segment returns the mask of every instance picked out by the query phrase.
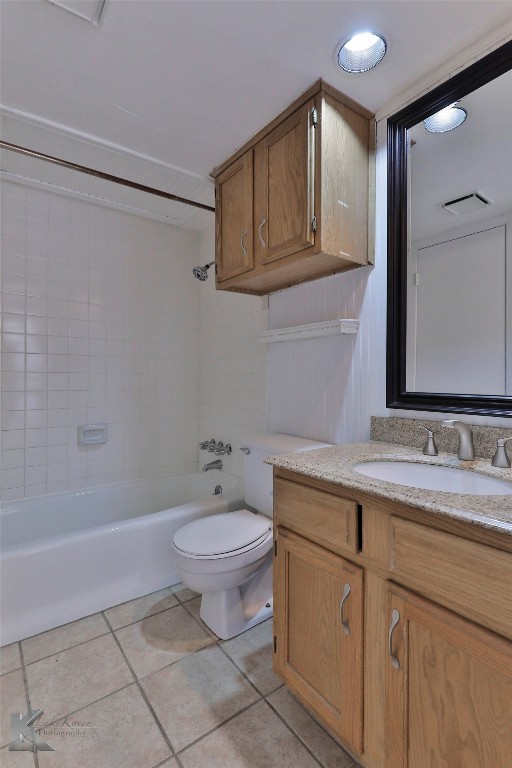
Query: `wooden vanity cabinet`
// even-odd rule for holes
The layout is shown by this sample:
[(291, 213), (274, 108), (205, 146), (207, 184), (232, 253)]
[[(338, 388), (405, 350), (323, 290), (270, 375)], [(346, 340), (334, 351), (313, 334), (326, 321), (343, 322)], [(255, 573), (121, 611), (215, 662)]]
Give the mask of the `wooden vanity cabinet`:
[[(512, 764), (512, 546), (509, 538), (471, 525), (351, 491), (329, 483), (274, 468), (274, 522), (276, 541), (274, 576), (274, 668), (294, 694), (325, 724), (366, 768), (509, 768)], [(351, 635), (345, 636), (342, 622), (348, 617)], [(347, 583), (351, 589), (344, 603)]]
[(216, 182), (216, 285), (218, 289), (262, 295), (301, 282), (373, 262), (374, 133), (376, 128), (370, 113), (323, 82), (319, 81), (232, 157), (212, 172)]
[(389, 652), (386, 675), (386, 765), (390, 768), (491, 768), (510, 766), (512, 759), (512, 655), (510, 642), (461, 617), (391, 583), (388, 590), (388, 606), (390, 619)]
[(274, 614), (276, 618), (275, 633), (275, 669), (289, 687), (311, 711), (321, 718), (332, 731), (358, 753), (362, 750), (362, 722), (363, 586), (363, 572), (361, 568), (315, 544), (278, 526), (276, 538)]

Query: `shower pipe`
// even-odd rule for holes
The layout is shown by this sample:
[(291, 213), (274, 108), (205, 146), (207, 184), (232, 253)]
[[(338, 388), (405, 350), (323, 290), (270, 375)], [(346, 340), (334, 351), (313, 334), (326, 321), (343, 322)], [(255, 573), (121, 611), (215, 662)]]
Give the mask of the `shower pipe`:
[(123, 185), (131, 188), (167, 199), (212, 212), (216, 212), (214, 207), (151, 187), (100, 171), (33, 150), (8, 142), (0, 140), (0, 148), (6, 149), (23, 155), (49, 162), (53, 164), (90, 175), (108, 181)]

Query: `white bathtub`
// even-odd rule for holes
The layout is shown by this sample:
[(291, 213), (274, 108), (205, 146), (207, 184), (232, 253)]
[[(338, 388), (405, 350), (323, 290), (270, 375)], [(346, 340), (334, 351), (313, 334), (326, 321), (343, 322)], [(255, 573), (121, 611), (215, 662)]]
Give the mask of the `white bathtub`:
[(171, 542), (177, 529), (194, 519), (243, 507), (243, 493), (239, 490), (226, 490), (220, 495), (212, 495), (216, 484), (224, 481), (217, 471), (120, 483), (96, 488), (47, 495), (3, 504), (0, 515), (1, 548), (0, 552), (1, 596), (0, 646), (10, 643), (174, 584), (179, 581), (172, 553)]

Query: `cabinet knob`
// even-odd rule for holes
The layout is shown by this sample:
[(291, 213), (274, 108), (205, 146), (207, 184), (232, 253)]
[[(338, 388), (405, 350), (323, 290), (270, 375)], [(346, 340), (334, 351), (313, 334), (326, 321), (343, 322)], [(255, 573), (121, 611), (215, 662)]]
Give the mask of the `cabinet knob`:
[(266, 223), (266, 219), (262, 217), (258, 230), (258, 234), (261, 246), (266, 249), (266, 243), (262, 235), (262, 230)]
[(345, 603), (348, 598), (350, 594), (351, 590), (350, 584), (347, 582), (344, 586), (342, 597), (340, 604), (340, 619), (345, 635), (350, 635), (350, 630), (348, 622), (344, 618), (344, 609)]
[(393, 609), (391, 616), (391, 621), (389, 629), (388, 644), (388, 649), (389, 655), (392, 661), (392, 666), (396, 669), (400, 669), (400, 663), (398, 658), (393, 651), (393, 634), (396, 627), (400, 619), (400, 614), (397, 609)]
[(247, 257), (248, 252), (246, 248), (244, 246), (243, 241), (245, 237), (248, 233), (248, 229), (245, 229), (241, 236), (240, 240), (240, 244), (242, 252), (244, 257)]

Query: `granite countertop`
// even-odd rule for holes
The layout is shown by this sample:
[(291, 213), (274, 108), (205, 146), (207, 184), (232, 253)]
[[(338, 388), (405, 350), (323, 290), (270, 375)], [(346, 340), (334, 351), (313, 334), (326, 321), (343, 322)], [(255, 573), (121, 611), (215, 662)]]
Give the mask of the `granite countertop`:
[(370, 442), (344, 445), (270, 457), (266, 461), (271, 465), (307, 476), (394, 501), (400, 502), (416, 508), (476, 525), (512, 536), (512, 495), (474, 495), (425, 490), (376, 479), (358, 473), (353, 470), (353, 465), (365, 461), (390, 461), (397, 460), (416, 463), (427, 463), (471, 470), (512, 482), (512, 469), (493, 468), (489, 459), (479, 459), (469, 462), (460, 460), (452, 454), (442, 453), (435, 457), (425, 456), (420, 449), (399, 445), (372, 441)]

